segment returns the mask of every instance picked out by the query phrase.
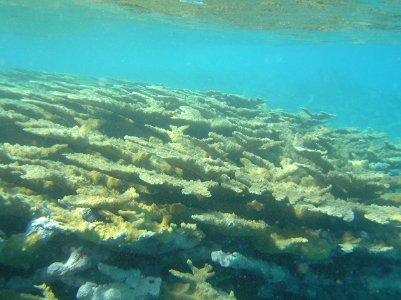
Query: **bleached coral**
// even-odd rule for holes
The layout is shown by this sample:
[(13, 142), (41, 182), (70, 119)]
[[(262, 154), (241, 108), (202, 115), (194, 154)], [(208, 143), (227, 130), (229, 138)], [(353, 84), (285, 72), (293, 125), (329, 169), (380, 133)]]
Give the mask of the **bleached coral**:
[(86, 283), (80, 287), (77, 293), (77, 299), (82, 300), (115, 300), (120, 299), (135, 300), (158, 299), (160, 291), (161, 279), (157, 277), (148, 276), (144, 276), (140, 271), (135, 269), (125, 270), (105, 264), (99, 263), (98, 266), (98, 270), (103, 274), (110, 278), (112, 282), (101, 285), (95, 283), (89, 282)]
[(220, 250), (218, 251), (213, 251), (211, 254), (211, 258), (213, 262), (217, 263), (223, 267), (227, 267), (235, 269), (240, 269), (248, 270), (262, 276), (270, 282), (280, 282), (285, 280), (289, 278), (288, 270), (286, 270), (279, 266), (275, 264), (264, 262), (266, 261), (246, 257), (241, 254), (237, 252), (231, 253), (226, 253)]

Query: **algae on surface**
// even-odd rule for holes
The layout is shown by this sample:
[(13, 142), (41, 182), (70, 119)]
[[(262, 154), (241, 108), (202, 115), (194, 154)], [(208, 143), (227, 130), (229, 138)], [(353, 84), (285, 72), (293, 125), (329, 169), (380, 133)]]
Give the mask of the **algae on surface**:
[[(332, 115), (305, 110), (296, 114), (267, 109), (264, 101), (216, 92), (203, 93), (114, 80), (107, 81), (62, 75), (16, 70), (0, 73), (0, 289), (35, 294), (34, 286), (45, 283), (61, 299), (75, 296), (80, 288), (80, 299), (120, 288), (121, 293), (137, 294), (137, 299), (159, 296), (159, 289), (146, 296), (131, 281), (106, 278), (97, 266), (107, 264), (113, 270), (131, 270), (146, 282), (161, 282), (159, 297), (173, 299), (206, 299), (212, 295), (230, 299), (261, 299), (273, 296), (346, 297), (357, 294), (366, 298), (377, 290), (385, 296), (400, 296), (399, 287), (386, 281), (394, 281), (401, 250), (401, 209), (399, 205), (401, 182), (401, 146), (391, 143), (383, 134), (325, 127), (324, 123)], [(189, 263), (194, 275), (184, 273), (188, 257), (198, 265), (212, 262), (211, 254), (222, 253), (231, 259), (217, 265), (214, 272), (199, 278), (200, 270)], [(253, 267), (258, 263), (262, 266), (273, 266), (282, 276)]]

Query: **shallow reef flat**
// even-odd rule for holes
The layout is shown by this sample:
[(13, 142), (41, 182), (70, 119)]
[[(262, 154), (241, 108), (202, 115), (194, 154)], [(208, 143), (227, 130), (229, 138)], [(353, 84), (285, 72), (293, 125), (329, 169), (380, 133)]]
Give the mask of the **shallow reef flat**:
[(216, 92), (196, 92), (117, 80), (95, 79), (20, 70), (0, 72), (0, 299), (351, 299), (394, 299), (401, 296), (401, 278), (399, 274), (401, 243), (401, 147), (380, 133), (327, 127), (325, 123), (333, 115), (304, 109), (296, 114), (267, 109), (265, 101)]

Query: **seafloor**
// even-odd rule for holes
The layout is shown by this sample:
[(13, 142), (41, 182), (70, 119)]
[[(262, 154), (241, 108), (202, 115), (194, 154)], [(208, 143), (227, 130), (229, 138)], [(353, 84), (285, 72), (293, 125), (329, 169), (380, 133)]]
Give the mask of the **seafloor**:
[(72, 76), (14, 70), (0, 73), (0, 299), (314, 299), (395, 299), (401, 297), (400, 253), (401, 249), (401, 145), (395, 144), (379, 133), (326, 127), (325, 123), (332, 115), (304, 110), (297, 114), (267, 109), (264, 101), (213, 92), (204, 93), (115, 80), (81, 78)]

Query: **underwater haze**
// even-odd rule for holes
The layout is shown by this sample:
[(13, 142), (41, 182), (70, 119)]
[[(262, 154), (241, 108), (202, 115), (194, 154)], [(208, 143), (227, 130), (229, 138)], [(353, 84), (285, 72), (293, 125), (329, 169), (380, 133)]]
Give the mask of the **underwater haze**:
[[(322, 110), (338, 115), (331, 123), (337, 126), (354, 126), (362, 129), (371, 128), (387, 132), (392, 136), (397, 136), (401, 118), (400, 111), (401, 79), (401, 37), (399, 19), (390, 19), (383, 25), (395, 25), (393, 30), (384, 31), (362, 28), (348, 28), (339, 32), (306, 30), (302, 28), (263, 30), (223, 26), (214, 23), (198, 24), (189, 23), (187, 15), (183, 20), (173, 16), (158, 15), (154, 12), (141, 13), (110, 5), (80, 1), (39, 1), (39, 6), (27, 1), (2, 1), (0, 27), (0, 68), (20, 68), (77, 74), (87, 76), (120, 78), (136, 81), (158, 83), (174, 87), (202, 90), (216, 90), (265, 99), (271, 107), (297, 112), (301, 106), (314, 110)], [(311, 22), (309, 16), (297, 16), (284, 16), (290, 20), (300, 18), (305, 23)], [(388, 7), (396, 14), (398, 1), (392, 1), (394, 7)], [(172, 4), (159, 4), (166, 7)], [(375, 4), (382, 7), (387, 4)]]
[(401, 1), (241, 0), (0, 0), (0, 299), (160, 300), (365, 299), (401, 299), (401, 74)]

